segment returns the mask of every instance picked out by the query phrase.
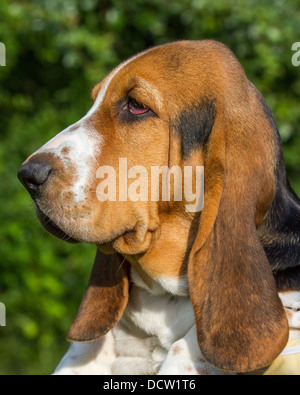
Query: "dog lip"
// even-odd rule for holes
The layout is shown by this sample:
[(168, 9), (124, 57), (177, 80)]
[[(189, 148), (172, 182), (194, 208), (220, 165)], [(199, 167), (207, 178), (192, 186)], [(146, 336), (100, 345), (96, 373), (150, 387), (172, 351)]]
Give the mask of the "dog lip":
[(57, 238), (64, 241), (72, 244), (79, 243), (79, 241), (73, 238), (66, 233), (49, 217), (42, 211), (36, 202), (35, 201), (35, 205), (37, 213), (39, 220), (46, 231)]

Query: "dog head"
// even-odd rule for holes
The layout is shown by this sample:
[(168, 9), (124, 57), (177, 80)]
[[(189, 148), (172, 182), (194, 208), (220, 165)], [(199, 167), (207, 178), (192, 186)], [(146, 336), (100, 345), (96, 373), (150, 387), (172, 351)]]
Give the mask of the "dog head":
[[(299, 247), (294, 247), (290, 262), (285, 262), (284, 252), (299, 243), (298, 200), (288, 187), (278, 132), (271, 113), (260, 94), (247, 78), (239, 62), (227, 47), (214, 41), (188, 42), (183, 41), (153, 48), (128, 60), (112, 71), (93, 91), (94, 105), (85, 117), (62, 132), (27, 159), (18, 174), (33, 198), (39, 218), (46, 229), (56, 236), (71, 242), (81, 241), (96, 244), (102, 252), (116, 253), (114, 258), (105, 259), (98, 253), (88, 290), (69, 334), (70, 340), (85, 341), (101, 337), (118, 322), (126, 306), (129, 290), (128, 262), (135, 265), (147, 281), (153, 279), (162, 283), (168, 278), (178, 279), (187, 276), (190, 295), (194, 309), (200, 349), (209, 362), (221, 369), (241, 372), (250, 371), (270, 364), (284, 348), (288, 338), (288, 326), (283, 307), (278, 297), (272, 266), (295, 266), (299, 264)], [(174, 176), (169, 182), (169, 199), (163, 199), (161, 191), (165, 182), (164, 177), (158, 177), (158, 183), (153, 188), (154, 168), (178, 169), (183, 186), (184, 168), (193, 168), (189, 180), (196, 181), (196, 166), (204, 167), (205, 189), (203, 210), (187, 210), (187, 194), (178, 199)], [(281, 231), (291, 236), (290, 230), (296, 227), (294, 238), (286, 236), (284, 244), (280, 238)]]

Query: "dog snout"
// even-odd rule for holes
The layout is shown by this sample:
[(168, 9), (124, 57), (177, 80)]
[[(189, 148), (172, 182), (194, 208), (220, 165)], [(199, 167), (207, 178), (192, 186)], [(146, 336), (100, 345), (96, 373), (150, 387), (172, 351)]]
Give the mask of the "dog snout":
[(18, 173), (18, 178), (26, 188), (32, 197), (37, 197), (39, 194), (43, 186), (46, 184), (53, 169), (51, 165), (47, 163), (41, 162), (30, 162), (23, 164)]

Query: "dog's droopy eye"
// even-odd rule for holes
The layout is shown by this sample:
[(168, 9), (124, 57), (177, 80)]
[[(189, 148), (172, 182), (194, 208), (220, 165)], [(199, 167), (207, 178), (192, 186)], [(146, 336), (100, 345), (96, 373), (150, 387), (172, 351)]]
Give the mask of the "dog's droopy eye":
[(128, 110), (134, 115), (141, 115), (146, 113), (149, 112), (149, 108), (140, 103), (135, 99), (131, 97), (129, 97), (128, 102)]

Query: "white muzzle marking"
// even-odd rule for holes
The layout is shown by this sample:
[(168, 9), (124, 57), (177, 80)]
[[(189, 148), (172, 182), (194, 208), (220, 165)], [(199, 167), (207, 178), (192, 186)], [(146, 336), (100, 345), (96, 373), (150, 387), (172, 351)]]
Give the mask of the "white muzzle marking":
[[(93, 174), (93, 170), (97, 168), (95, 162), (96, 158), (98, 159), (101, 153), (101, 149), (103, 142), (103, 136), (92, 126), (91, 118), (99, 109), (104, 99), (110, 83), (116, 74), (126, 65), (143, 54), (140, 54), (124, 62), (111, 72), (106, 82), (98, 94), (94, 104), (87, 114), (81, 120), (65, 129), (34, 153), (28, 160), (30, 160), (34, 155), (44, 153), (51, 153), (62, 160), (65, 166), (75, 166), (77, 174), (77, 179), (72, 189), (76, 203), (83, 202), (86, 198), (86, 193), (89, 180), (93, 175), (96, 178), (96, 173)], [(66, 149), (65, 154), (63, 149)]]

